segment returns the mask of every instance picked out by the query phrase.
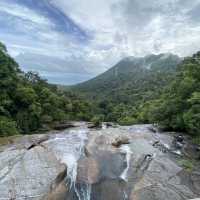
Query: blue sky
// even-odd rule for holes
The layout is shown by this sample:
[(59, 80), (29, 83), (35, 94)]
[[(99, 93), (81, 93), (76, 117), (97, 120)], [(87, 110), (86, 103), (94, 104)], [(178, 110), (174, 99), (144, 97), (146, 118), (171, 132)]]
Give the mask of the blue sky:
[(123, 58), (127, 56), (143, 56), (152, 53), (161, 53), (169, 52), (184, 56), (190, 55), (200, 49), (200, 0), (113, 0), (11, 0), (0, 0), (0, 40), (7, 45), (9, 53), (17, 60), (24, 71), (37, 71), (50, 82), (69, 85), (84, 81), (97, 75), (103, 72)]

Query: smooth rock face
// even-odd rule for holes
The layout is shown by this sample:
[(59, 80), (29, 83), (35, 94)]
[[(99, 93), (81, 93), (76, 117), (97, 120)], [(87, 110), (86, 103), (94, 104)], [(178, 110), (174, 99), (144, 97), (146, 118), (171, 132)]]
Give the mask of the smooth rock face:
[(98, 182), (99, 181), (99, 177), (100, 173), (99, 165), (98, 161), (93, 158), (83, 158), (79, 160), (78, 165), (77, 174), (78, 174), (76, 182), (78, 183), (82, 183), (93, 184)]
[(118, 148), (123, 145), (125, 144), (129, 144), (130, 142), (129, 143), (129, 138), (127, 137), (121, 137), (123, 136), (116, 138), (114, 142), (111, 144), (115, 147)]
[[(150, 125), (138, 125), (127, 127), (111, 127), (98, 130), (88, 130), (86, 124), (80, 123), (80, 127), (69, 130), (41, 135), (25, 136), (14, 141), (12, 145), (0, 147), (0, 199), (31, 200), (184, 200), (200, 197), (200, 169), (197, 162), (198, 167), (189, 172), (181, 167), (179, 160), (188, 159), (188, 152), (192, 152), (191, 147), (184, 138), (181, 148), (177, 149), (172, 135), (165, 133), (159, 133)], [(186, 149), (189, 145), (189, 150)]]
[(66, 200), (66, 196), (68, 196), (69, 190), (69, 189), (66, 184), (65, 179), (67, 175), (67, 168), (63, 163), (63, 167), (53, 183), (52, 182), (50, 190), (48, 194), (45, 198), (45, 200), (57, 200), (55, 199), (62, 200)]
[(59, 172), (61, 166), (59, 162), (55, 156), (50, 152), (42, 147), (38, 146), (30, 150), (15, 150), (5, 151), (0, 154), (0, 194), (1, 198), (9, 199), (42, 199), (49, 189), (52, 182), (56, 177)]

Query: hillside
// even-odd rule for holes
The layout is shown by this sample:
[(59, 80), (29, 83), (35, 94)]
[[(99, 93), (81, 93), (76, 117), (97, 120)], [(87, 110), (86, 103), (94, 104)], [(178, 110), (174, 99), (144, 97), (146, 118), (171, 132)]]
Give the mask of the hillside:
[(6, 136), (18, 134), (28, 134), (42, 129), (42, 130), (50, 128), (54, 124), (69, 120), (89, 120), (91, 115), (90, 111), (90, 107), (88, 103), (82, 100), (78, 97), (70, 93), (66, 92), (62, 92), (58, 90), (56, 86), (48, 83), (40, 77), (37, 73), (29, 72), (25, 73), (21, 71), (19, 65), (15, 61), (15, 60), (8, 55), (6, 47), (0, 42), (0, 136)]
[(198, 138), (196, 142), (200, 143), (200, 51), (191, 57), (185, 58), (181, 65), (179, 65), (176, 75), (173, 81), (164, 89), (159, 97), (143, 106), (142, 112), (140, 112), (140, 115), (147, 119), (149, 123), (150, 122), (157, 123), (164, 128), (170, 130), (180, 131), (184, 131), (193, 135)]
[[(176, 70), (176, 66), (180, 63), (181, 59), (177, 56), (172, 54), (161, 54), (159, 55), (151, 55), (144, 57), (128, 57), (122, 60), (113, 67), (107, 71), (100, 75), (86, 82), (77, 85), (72, 87), (73, 91), (76, 91), (94, 100), (101, 100), (108, 99), (114, 102), (118, 101), (126, 103), (128, 102), (140, 100), (149, 96), (151, 92), (158, 89), (158, 83), (160, 87), (165, 86), (171, 79), (173, 75)], [(141, 96), (138, 99), (138, 94)]]

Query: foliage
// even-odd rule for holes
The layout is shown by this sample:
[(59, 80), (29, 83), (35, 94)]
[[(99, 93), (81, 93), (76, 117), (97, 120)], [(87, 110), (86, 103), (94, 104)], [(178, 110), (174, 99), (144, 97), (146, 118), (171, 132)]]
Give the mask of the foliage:
[(18, 134), (19, 132), (25, 134), (31, 133), (38, 130), (45, 124), (49, 124), (55, 121), (72, 120), (90, 120), (93, 114), (90, 108), (91, 105), (76, 95), (67, 92), (63, 92), (57, 89), (56, 85), (49, 84), (36, 73), (32, 72), (24, 73), (20, 70), (18, 65), (7, 53), (6, 47), (0, 42), (0, 117), (0, 136), (5, 136)]
[(192, 160), (189, 160), (183, 159), (179, 161), (179, 164), (183, 167), (189, 172), (191, 172), (193, 170), (194, 166), (194, 164)]
[(179, 131), (185, 131), (195, 136), (200, 136), (200, 52), (191, 57), (185, 58), (181, 63), (179, 58), (173, 55), (166, 55), (164, 54), (147, 56), (143, 58), (128, 58), (123, 60), (103, 74), (82, 84), (71, 87), (75, 90), (91, 100), (95, 106), (95, 113), (104, 115), (106, 121), (114, 121), (124, 125), (128, 125), (138, 123), (152, 123), (159, 124), (163, 129)]
[(194, 137), (192, 141), (193, 141), (194, 144), (200, 145), (200, 136), (196, 136), (198, 137)]
[(119, 119), (118, 122), (120, 125), (129, 126), (127, 125), (132, 125), (137, 123), (137, 119), (134, 118), (129, 116), (126, 116), (126, 117)]
[(102, 115), (97, 115), (93, 117), (92, 120), (91, 120), (95, 127), (100, 127), (102, 123), (104, 120), (104, 116)]
[(16, 126), (16, 122), (12, 121), (12, 120), (2, 116), (0, 116), (0, 136), (8, 136), (15, 135), (19, 133)]
[(117, 122), (123, 125), (128, 125), (136, 123), (148, 122), (149, 120), (146, 116), (142, 116), (143, 114), (146, 115), (142, 109), (143, 106), (147, 107), (146, 103), (153, 100), (158, 97), (165, 86), (169, 84), (170, 81), (172, 81), (175, 75), (177, 65), (181, 59), (174, 55), (170, 54), (169, 55), (163, 54), (158, 55), (153, 55), (147, 56), (143, 58), (126, 58), (121, 61), (116, 65), (104, 73), (100, 75), (95, 78), (84, 83), (73, 86), (71, 88), (72, 91), (77, 91), (77, 93), (82, 95), (91, 101), (94, 106), (93, 107), (94, 113), (101, 114), (105, 115), (105, 121), (112, 121)]
[[(20, 70), (18, 65), (8, 54), (5, 46), (0, 43), (0, 136), (14, 135), (19, 132), (23, 134), (31, 133), (38, 130), (45, 125), (55, 122), (70, 120), (81, 120), (92, 121), (96, 126), (100, 125), (102, 121), (110, 121), (117, 122), (122, 125), (129, 125), (137, 123), (154, 123), (159, 124), (163, 129), (185, 131), (192, 135), (196, 138), (200, 138), (200, 52), (191, 57), (186, 58), (180, 63), (181, 59), (176, 56), (163, 54), (147, 56), (143, 58), (128, 58), (123, 60), (106, 72), (99, 76), (91, 80), (79, 85), (71, 87), (66, 90), (61, 89), (54, 85), (48, 83), (36, 73), (32, 72), (25, 73)], [(74, 90), (79, 94), (74, 95)]]
[[(150, 121), (152, 122), (156, 122), (168, 129), (178, 130), (185, 131), (191, 134), (196, 136), (200, 136), (200, 61), (200, 53), (196, 53), (193, 57), (186, 58), (181, 65), (179, 65), (177, 74), (174, 80), (163, 92), (159, 99), (154, 101), (150, 110), (151, 113), (155, 113)], [(159, 102), (156, 104), (155, 102)]]

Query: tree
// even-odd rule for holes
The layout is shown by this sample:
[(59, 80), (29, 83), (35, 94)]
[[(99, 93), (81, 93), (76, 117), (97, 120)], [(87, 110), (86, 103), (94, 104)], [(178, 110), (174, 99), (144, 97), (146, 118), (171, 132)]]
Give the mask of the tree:
[(178, 68), (177, 74), (173, 82), (164, 90), (154, 106), (152, 106), (148, 112), (152, 113), (151, 121), (159, 123), (162, 126), (168, 129), (178, 130), (183, 131), (200, 136), (200, 52), (191, 57), (186, 58)]
[(3, 116), (0, 116), (0, 137), (5, 136), (9, 136), (19, 134), (19, 131), (18, 133), (16, 122), (11, 119), (7, 118)]
[(30, 72), (24, 73), (20, 70), (18, 65), (8, 54), (5, 46), (0, 42), (0, 136), (4, 136), (13, 135), (19, 133), (28, 134), (38, 130), (44, 125), (45, 125), (59, 121), (68, 120), (79, 120), (81, 119), (90, 120), (92, 116), (91, 111), (90, 104), (82, 99), (71, 93), (64, 92), (60, 90), (58, 90), (56, 86), (48, 83), (40, 77), (38, 73)]

